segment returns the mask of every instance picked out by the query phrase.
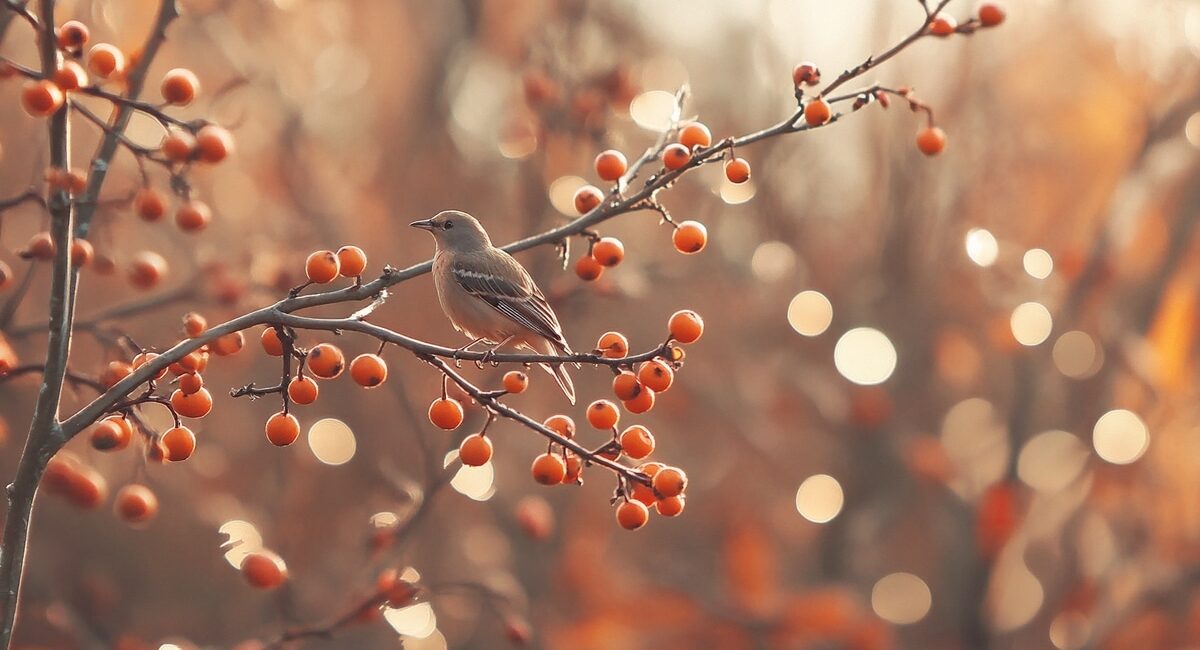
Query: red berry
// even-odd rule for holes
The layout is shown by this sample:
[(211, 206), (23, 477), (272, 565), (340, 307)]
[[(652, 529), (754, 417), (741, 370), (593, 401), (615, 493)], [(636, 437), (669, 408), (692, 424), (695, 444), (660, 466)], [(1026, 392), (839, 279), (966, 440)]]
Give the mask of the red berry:
[(597, 155), (594, 164), (597, 174), (602, 180), (609, 181), (616, 181), (624, 174), (627, 169), (627, 161), (625, 157), (621, 152), (614, 150), (606, 150)]

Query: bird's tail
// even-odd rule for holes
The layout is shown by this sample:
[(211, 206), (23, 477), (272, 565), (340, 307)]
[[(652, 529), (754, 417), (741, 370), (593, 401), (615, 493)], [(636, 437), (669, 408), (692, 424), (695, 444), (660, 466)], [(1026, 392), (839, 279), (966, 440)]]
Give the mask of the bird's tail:
[[(576, 402), (576, 395), (572, 380), (567, 372), (566, 364), (540, 364), (543, 369), (553, 377), (564, 394), (573, 406)], [(560, 346), (544, 337), (530, 344), (538, 354), (555, 355), (571, 354), (570, 349), (564, 346)]]

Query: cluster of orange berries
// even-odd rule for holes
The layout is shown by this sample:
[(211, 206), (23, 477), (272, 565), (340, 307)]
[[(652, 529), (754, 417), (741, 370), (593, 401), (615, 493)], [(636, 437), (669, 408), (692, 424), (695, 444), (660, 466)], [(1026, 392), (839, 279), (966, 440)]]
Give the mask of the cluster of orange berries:
[[(687, 480), (682, 471), (655, 463), (645, 463), (637, 469), (646, 475), (647, 484), (635, 483), (631, 489), (631, 499), (618, 507), (617, 518), (622, 527), (633, 530), (647, 523), (648, 507), (656, 507), (660, 515), (673, 516), (682, 513), (684, 502), (682, 492)], [(682, 349), (670, 347), (670, 360), (653, 358), (632, 369), (620, 370), (613, 383), (614, 393), (628, 412), (641, 415), (654, 407), (657, 395), (667, 391), (673, 383), (676, 365), (682, 358)], [(656, 444), (653, 434), (644, 426), (634, 424), (619, 432), (620, 410), (614, 402), (602, 399), (591, 402), (585, 413), (589, 425), (598, 430), (612, 432), (613, 439), (597, 453), (614, 462), (623, 455), (633, 460), (642, 460), (652, 454)], [(535, 482), (548, 486), (579, 483), (585, 460), (563, 445), (561, 452), (554, 450), (552, 442), (551, 449), (535, 458), (530, 471)], [(428, 416), (432, 424), (444, 430), (456, 430), (465, 419), (463, 405), (457, 398), (444, 395), (430, 403)], [(685, 344), (697, 342), (703, 334), (703, 319), (693, 311), (682, 310), (672, 315), (668, 322), (668, 329), (672, 340)], [(492, 460), (494, 448), (485, 431), (467, 436), (459, 445), (459, 459), (465, 466), (481, 466)], [(628, 339), (618, 332), (606, 332), (598, 341), (595, 352), (608, 359), (622, 359), (629, 355)], [(555, 414), (542, 422), (545, 428), (564, 439), (573, 440), (577, 431), (575, 420), (565, 414)], [(520, 394), (528, 388), (529, 378), (524, 371), (509, 371), (501, 378), (505, 394)], [(669, 469), (661, 479), (654, 479), (660, 469)]]
[[(108, 486), (103, 476), (76, 456), (66, 451), (61, 451), (48, 462), (42, 480), (42, 485), (49, 494), (62, 497), (81, 509), (92, 510), (104, 503), (108, 496)], [(145, 485), (134, 483), (123, 486), (117, 493), (113, 505), (115, 514), (128, 523), (136, 524), (148, 521), (157, 515), (159, 508), (158, 499), (152, 490)]]
[[(169, 266), (164, 256), (152, 251), (142, 251), (133, 255), (126, 270), (126, 276), (131, 285), (137, 289), (146, 290), (156, 287), (168, 273)], [(70, 261), (73, 268), (80, 269), (89, 266), (102, 275), (110, 275), (117, 270), (116, 263), (109, 257), (97, 254), (91, 242), (85, 239), (73, 238), (70, 245)], [(32, 236), (18, 255), (25, 259), (39, 261), (53, 261), (57, 252), (57, 246), (50, 232), (40, 231)], [(0, 262), (0, 289), (7, 287), (13, 276), (11, 269), (7, 264)]]
[[(199, 419), (209, 415), (213, 406), (213, 397), (205, 386), (202, 373), (206, 370), (211, 355), (226, 356), (238, 353), (244, 346), (244, 336), (240, 331), (220, 336), (209, 344), (188, 354), (160, 371), (149, 381), (156, 382), (172, 374), (177, 387), (165, 401), (175, 415), (180, 418)], [(178, 423), (149, 444), (148, 454), (152, 459), (176, 462), (187, 460), (195, 452), (196, 436), (190, 427)], [(90, 428), (90, 438), (93, 448), (102, 451), (120, 451), (128, 446), (134, 435), (134, 427), (125, 416), (115, 414), (104, 418)], [(111, 361), (100, 376), (100, 382), (109, 389), (142, 366), (155, 360), (159, 355), (153, 352), (141, 352), (129, 362)], [(189, 337), (199, 336), (207, 330), (207, 321), (197, 313), (190, 313), (184, 317), (184, 328)]]
[[(661, 157), (665, 170), (680, 170), (690, 161), (694, 151), (709, 148), (712, 144), (711, 132), (703, 123), (693, 121), (682, 125), (678, 132), (677, 141), (664, 147)], [(601, 276), (605, 268), (615, 267), (623, 261), (625, 253), (623, 243), (615, 237), (600, 237), (592, 242), (588, 254), (581, 257), (575, 264), (576, 275), (586, 281), (594, 281)], [(684, 254), (696, 254), (706, 247), (708, 236), (706, 227), (698, 221), (688, 220), (678, 223), (670, 222), (674, 228), (673, 242), (675, 249)], [(607, 182), (618, 182), (626, 173), (628, 166), (626, 157), (618, 150), (606, 150), (597, 155), (593, 165), (598, 177)], [(598, 208), (605, 201), (605, 194), (594, 185), (583, 185), (574, 195), (574, 207), (581, 216)], [(725, 163), (725, 173), (728, 180), (734, 183), (746, 183), (750, 177), (750, 164), (744, 159), (734, 157)]]
[(305, 267), (305, 273), (308, 281), (317, 284), (323, 284), (331, 282), (340, 276), (346, 278), (357, 278), (361, 276), (367, 264), (367, 258), (365, 253), (360, 247), (350, 245), (340, 247), (336, 252), (328, 250), (321, 250), (311, 253), (306, 260)]

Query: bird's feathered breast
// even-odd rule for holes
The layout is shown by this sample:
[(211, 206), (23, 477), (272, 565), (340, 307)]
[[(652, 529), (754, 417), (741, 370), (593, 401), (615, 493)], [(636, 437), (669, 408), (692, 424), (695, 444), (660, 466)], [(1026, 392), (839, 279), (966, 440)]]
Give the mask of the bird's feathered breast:
[(455, 280), (464, 290), (484, 301), (499, 312), (523, 327), (567, 348), (558, 319), (537, 286), (522, 265), (504, 251), (494, 248), (490, 250), (456, 255), (448, 268)]

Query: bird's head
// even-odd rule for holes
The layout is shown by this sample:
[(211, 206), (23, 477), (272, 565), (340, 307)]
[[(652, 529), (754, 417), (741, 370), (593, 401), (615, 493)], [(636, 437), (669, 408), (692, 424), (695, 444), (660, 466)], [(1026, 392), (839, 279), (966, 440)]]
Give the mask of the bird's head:
[(453, 210), (445, 210), (429, 219), (412, 222), (410, 226), (429, 231), (435, 238), (438, 248), (452, 250), (458, 252), (484, 249), (491, 246), (490, 238), (476, 218), (464, 212)]

